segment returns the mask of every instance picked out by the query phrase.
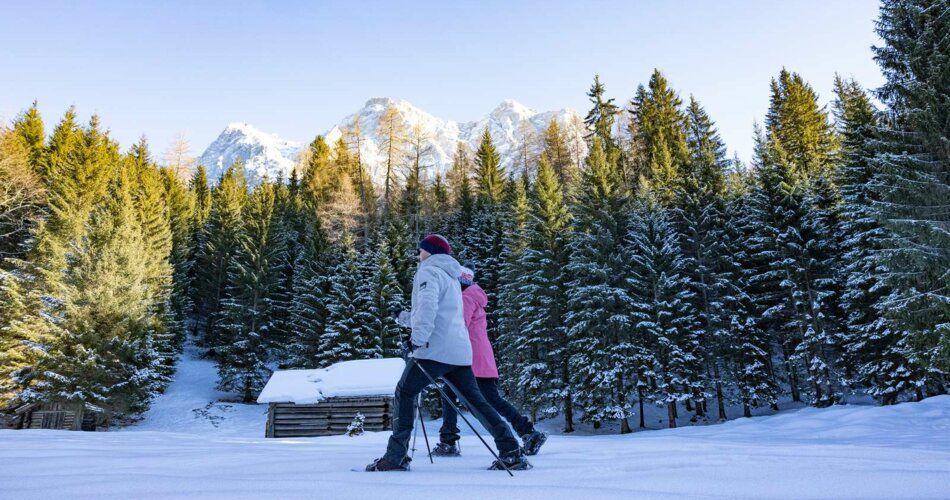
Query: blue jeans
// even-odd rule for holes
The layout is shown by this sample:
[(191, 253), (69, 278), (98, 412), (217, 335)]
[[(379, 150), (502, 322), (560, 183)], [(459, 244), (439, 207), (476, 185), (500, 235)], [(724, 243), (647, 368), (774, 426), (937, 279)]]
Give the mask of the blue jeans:
[[(505, 399), (500, 394), (498, 390), (498, 378), (475, 378), (479, 391), (488, 403), (502, 416), (509, 421), (519, 436), (523, 436), (534, 431), (532, 422)], [(458, 415), (453, 405), (443, 399), (442, 403), (443, 415), (443, 424), (440, 430), (440, 441), (449, 445), (454, 444), (460, 439), (457, 423)], [(450, 389), (446, 388), (446, 394), (454, 400), (455, 396)]]
[(383, 458), (389, 463), (398, 464), (407, 456), (409, 444), (415, 422), (415, 412), (417, 397), (431, 382), (417, 365), (421, 365), (433, 379), (444, 378), (453, 384), (467, 403), (473, 414), (494, 439), (499, 455), (515, 451), (519, 448), (519, 444), (506, 423), (485, 399), (479, 389), (470, 366), (457, 366), (430, 360), (410, 358), (395, 391), (393, 426), (393, 433), (389, 440), (386, 453)]

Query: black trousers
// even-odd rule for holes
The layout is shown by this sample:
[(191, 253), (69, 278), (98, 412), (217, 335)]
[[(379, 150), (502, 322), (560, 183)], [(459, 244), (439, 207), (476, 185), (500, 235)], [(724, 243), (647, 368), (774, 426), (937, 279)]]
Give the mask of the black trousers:
[(389, 440), (384, 460), (398, 465), (407, 455), (414, 424), (417, 396), (431, 382), (417, 365), (422, 366), (433, 379), (444, 378), (453, 384), (459, 391), (459, 395), (471, 410), (473, 414), (493, 437), (499, 454), (503, 454), (515, 451), (520, 446), (506, 423), (485, 399), (478, 388), (471, 366), (457, 366), (430, 360), (410, 358), (396, 387), (393, 426), (393, 433)]
[[(479, 390), (487, 402), (502, 416), (510, 423), (519, 436), (531, 433), (534, 429), (532, 422), (518, 411), (512, 404), (502, 397), (498, 389), (498, 378), (475, 378)], [(442, 400), (443, 424), (440, 433), (440, 441), (450, 445), (456, 443), (460, 438), (457, 422), (458, 414), (450, 402)], [(451, 398), (456, 397), (447, 387), (446, 394)]]

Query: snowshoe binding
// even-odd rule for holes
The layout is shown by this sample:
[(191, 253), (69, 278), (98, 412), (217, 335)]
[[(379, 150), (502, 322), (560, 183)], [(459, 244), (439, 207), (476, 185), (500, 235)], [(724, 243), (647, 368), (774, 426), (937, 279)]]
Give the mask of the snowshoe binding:
[(537, 430), (533, 430), (533, 431), (520, 437), (523, 444), (522, 449), (525, 455), (532, 456), (536, 455), (547, 439), (547, 434)]
[(508, 470), (512, 471), (527, 470), (533, 467), (532, 466), (523, 455), (520, 449), (518, 449), (513, 451), (500, 455), (500, 459), (493, 462), (489, 469), (490, 470)]
[(431, 452), (432, 456), (445, 457), (460, 457), (460, 451), (459, 447), (455, 444), (448, 444), (439, 442)]
[(401, 463), (402, 464), (395, 464), (391, 463), (384, 458), (379, 458), (375, 460), (370, 464), (366, 466), (365, 470), (368, 472), (385, 471), (410, 471), (409, 463), (412, 461), (409, 457), (405, 457)]

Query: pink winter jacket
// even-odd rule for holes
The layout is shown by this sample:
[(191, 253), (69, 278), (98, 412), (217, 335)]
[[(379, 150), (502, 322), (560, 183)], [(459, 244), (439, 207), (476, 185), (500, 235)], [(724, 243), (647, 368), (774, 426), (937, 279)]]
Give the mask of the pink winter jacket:
[(475, 377), (480, 378), (498, 378), (499, 376), (491, 344), (487, 335), (487, 322), (485, 309), (488, 300), (485, 292), (476, 284), (472, 284), (462, 292), (464, 319), (469, 335), (472, 347), (473, 356), (472, 367)]

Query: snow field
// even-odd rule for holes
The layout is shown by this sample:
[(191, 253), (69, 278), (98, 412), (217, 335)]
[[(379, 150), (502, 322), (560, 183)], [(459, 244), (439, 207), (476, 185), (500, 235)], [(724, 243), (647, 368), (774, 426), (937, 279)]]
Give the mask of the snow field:
[[(626, 435), (553, 434), (538, 456), (529, 458), (535, 468), (508, 477), (505, 473), (485, 470), (493, 458), (463, 424), (462, 457), (427, 460), (420, 432), (411, 473), (352, 473), (383, 454), (389, 433), (313, 438), (263, 439), (267, 405), (245, 405), (220, 401), (229, 395), (213, 390), (217, 377), (213, 362), (195, 358), (197, 351), (189, 348), (168, 391), (157, 399), (142, 422), (117, 432), (0, 431), (0, 500), (23, 498), (125, 499), (193, 498), (212, 499), (428, 499), (633, 499), (698, 498), (791, 499), (950, 499), (950, 395), (888, 407), (849, 405), (824, 409), (802, 408), (768, 416), (734, 420), (721, 424), (642, 432)], [(432, 445), (437, 439), (439, 421), (425, 421)], [(547, 430), (556, 430), (557, 421), (540, 424)]]

